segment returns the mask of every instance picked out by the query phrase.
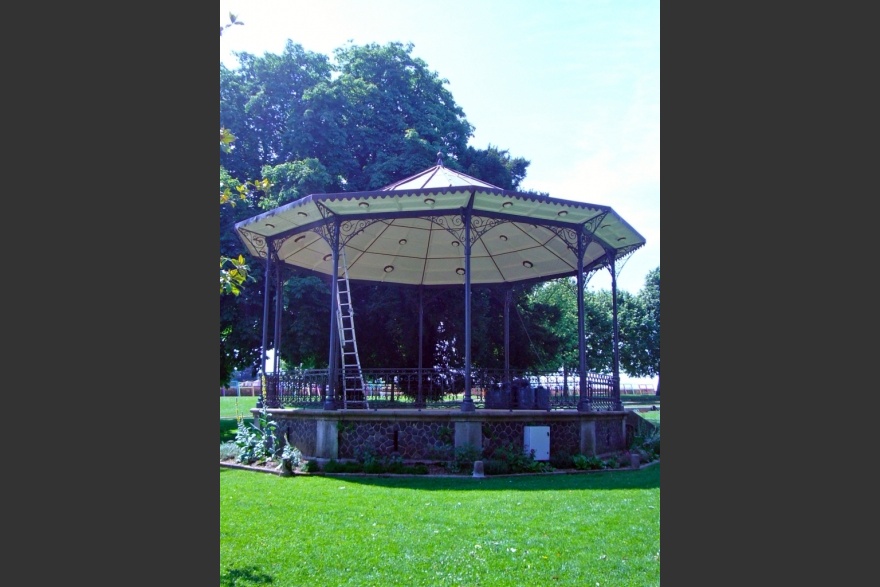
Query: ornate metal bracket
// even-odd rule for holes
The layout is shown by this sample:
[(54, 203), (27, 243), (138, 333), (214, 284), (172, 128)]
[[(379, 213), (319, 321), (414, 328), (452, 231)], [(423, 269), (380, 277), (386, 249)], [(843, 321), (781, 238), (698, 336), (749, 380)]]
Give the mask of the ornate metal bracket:
[(249, 230), (244, 228), (239, 229), (239, 233), (248, 240), (248, 241), (254, 248), (260, 258), (266, 258), (266, 241), (264, 237)]

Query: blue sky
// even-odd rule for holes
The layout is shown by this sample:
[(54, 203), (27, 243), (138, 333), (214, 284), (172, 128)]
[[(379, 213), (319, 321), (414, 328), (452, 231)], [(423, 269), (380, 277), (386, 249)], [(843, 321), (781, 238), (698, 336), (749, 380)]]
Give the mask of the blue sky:
[[(449, 81), (447, 87), (475, 130), (469, 145), (484, 149), (490, 144), (531, 161), (522, 188), (548, 192), (550, 196), (610, 206), (647, 239), (647, 243), (619, 267), (618, 288), (637, 294), (648, 271), (660, 265), (660, 1), (560, 0), (369, 0), (220, 0), (220, 24), (226, 24), (231, 11), (245, 24), (228, 28), (220, 38), (220, 60), (229, 67), (237, 65), (232, 51), (281, 53), (287, 39), (333, 59), (333, 50), (351, 42), (356, 45), (396, 41), (414, 44), (413, 55), (426, 61), (428, 68)], [(606, 270), (591, 277), (589, 289), (610, 289), (611, 278)]]

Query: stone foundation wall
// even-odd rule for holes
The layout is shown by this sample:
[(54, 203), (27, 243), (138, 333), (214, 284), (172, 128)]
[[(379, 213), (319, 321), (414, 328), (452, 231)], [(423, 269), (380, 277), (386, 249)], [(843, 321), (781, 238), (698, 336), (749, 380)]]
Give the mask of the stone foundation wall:
[(407, 461), (447, 461), (453, 459), (455, 447), (474, 443), (488, 458), (500, 447), (512, 446), (520, 451), (524, 447), (524, 426), (550, 426), (550, 458), (559, 453), (600, 455), (626, 449), (626, 412), (531, 411), (481, 410), (466, 413), (459, 410), (363, 410), (270, 409), (271, 417), (279, 424), (278, 433), (299, 449), (306, 458), (358, 459), (365, 450), (379, 456), (399, 455)]
[(303, 455), (314, 455), (316, 450), (317, 424), (316, 420), (305, 420), (285, 419), (277, 422), (279, 424), (277, 432), (281, 435), (287, 438), (288, 442), (299, 449)]
[(596, 454), (603, 454), (620, 450), (616, 447), (623, 447), (625, 439), (625, 425), (619, 420), (599, 419), (596, 423)]

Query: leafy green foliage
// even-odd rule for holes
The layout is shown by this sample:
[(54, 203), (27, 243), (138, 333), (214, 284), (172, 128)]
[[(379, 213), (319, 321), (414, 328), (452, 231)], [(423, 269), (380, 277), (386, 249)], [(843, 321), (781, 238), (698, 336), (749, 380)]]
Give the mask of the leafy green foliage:
[(621, 319), (622, 343), (620, 355), (621, 366), (629, 373), (636, 376), (658, 377), (657, 394), (659, 396), (660, 354), (660, 268), (656, 267), (647, 274), (644, 285), (631, 305), (622, 314)]
[(269, 417), (268, 411), (264, 406), (257, 416), (257, 423), (251, 422), (245, 424), (243, 420), (238, 421), (235, 443), (240, 449), (238, 461), (245, 464), (249, 464), (260, 461), (264, 461), (278, 455), (279, 451), (278, 442), (276, 435), (277, 423)]
[(325, 464), (323, 470), (326, 473), (357, 473), (364, 472), (364, 464), (357, 461), (339, 461), (335, 459), (330, 459)]
[(638, 435), (634, 438), (630, 448), (631, 452), (638, 452), (641, 458), (642, 462), (651, 462), (658, 459), (660, 454), (660, 431), (659, 427), (650, 430), (642, 435)]
[(535, 460), (533, 451), (527, 454), (523, 451), (517, 448), (512, 444), (509, 444), (496, 448), (491, 457), (488, 469), (484, 461), (484, 471), (488, 474), (512, 473), (547, 472), (551, 471), (553, 467), (550, 463)]
[(468, 473), (472, 472), (474, 462), (481, 459), (482, 455), (482, 450), (470, 444), (466, 444), (455, 448), (453, 454), (453, 459), (448, 463), (447, 468), (450, 473)]
[(358, 451), (357, 457), (357, 462), (360, 466), (360, 470), (368, 474), (381, 474), (385, 473), (400, 474), (427, 474), (428, 471), (426, 466), (422, 464), (410, 465), (405, 464), (402, 458), (399, 454), (384, 455), (378, 455), (375, 451), (370, 448), (363, 448)]
[(239, 457), (241, 451), (239, 446), (236, 442), (232, 441), (227, 441), (225, 442), (221, 442), (220, 447), (220, 460), (226, 460), (233, 459), (238, 460), (238, 455)]
[[(659, 374), (659, 267), (648, 274), (645, 287), (636, 296), (622, 289), (617, 292), (618, 316), (621, 370), (633, 376), (651, 377)], [(544, 328), (559, 341), (557, 353), (551, 355), (553, 360), (541, 363), (544, 370), (558, 369), (560, 363), (573, 372), (579, 367), (577, 332), (577, 284), (575, 278), (561, 278), (538, 285), (531, 292), (528, 303), (531, 312), (541, 311)], [(585, 289), (584, 297), (585, 343), (587, 370), (608, 373), (613, 371), (613, 305), (612, 292), (608, 290), (597, 291)]]
[(604, 468), (602, 459), (594, 455), (589, 456), (581, 454), (575, 454), (572, 458), (575, 468), (579, 470), (587, 470), (600, 469)]
[[(228, 129), (220, 128), (220, 148), (222, 151), (227, 153), (231, 151), (233, 147), (232, 144), (235, 140), (234, 136)], [(222, 192), (221, 194), (221, 204), (224, 203)], [(225, 196), (229, 199), (229, 193)]]
[(290, 475), (302, 465), (302, 454), (300, 450), (289, 442), (285, 436), (284, 439), (284, 447), (281, 453), (280, 462), (277, 468), (282, 471), (283, 474)]
[(282, 460), (290, 463), (295, 468), (299, 466), (302, 462), (302, 453), (298, 448), (291, 444), (290, 444), (285, 437), (284, 441), (285, 445), (282, 451), (281, 456)]
[(574, 468), (574, 462), (571, 454), (565, 451), (561, 451), (550, 454), (550, 465), (555, 469), (569, 469)]
[(229, 293), (238, 296), (241, 292), (241, 287), (247, 280), (254, 281), (254, 278), (248, 274), (249, 268), (241, 254), (236, 259), (220, 256), (220, 294)]
[[(555, 308), (555, 312), (545, 311), (546, 321), (545, 328), (559, 340), (559, 352), (552, 356), (553, 360), (543, 364), (545, 369), (557, 369), (561, 364), (573, 372), (579, 368), (577, 280), (570, 277), (550, 281), (536, 286), (529, 300), (534, 308), (546, 307)], [(585, 352), (588, 371), (611, 372), (613, 364), (613, 325), (611, 292), (607, 290), (595, 291), (584, 288), (584, 316)], [(618, 301), (630, 295), (625, 291), (618, 291)]]
[(468, 175), (479, 178), (503, 189), (518, 191), (520, 183), (526, 176), (526, 169), (531, 163), (522, 157), (512, 158), (507, 150), (500, 149), (496, 146), (489, 144), (487, 149), (483, 150), (467, 147), (461, 158), (461, 164)]
[(311, 194), (324, 192), (332, 183), (331, 177), (322, 163), (317, 158), (307, 158), (299, 161), (283, 163), (275, 166), (263, 166), (262, 171), (263, 176), (272, 188), (265, 190), (266, 196), (259, 201), (258, 206), (264, 210), (269, 210), (294, 201)]

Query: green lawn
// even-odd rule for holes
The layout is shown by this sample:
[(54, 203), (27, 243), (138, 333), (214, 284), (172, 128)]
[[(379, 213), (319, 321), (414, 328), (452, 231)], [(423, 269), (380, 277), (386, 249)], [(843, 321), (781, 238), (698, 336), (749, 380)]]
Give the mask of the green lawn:
[(418, 477), (302, 476), (288, 477), (224, 468), (220, 469), (220, 586), (266, 585), (281, 586), (317, 585), (396, 586), (493, 586), (558, 585), (640, 587), (660, 585), (660, 463), (638, 470), (603, 471), (566, 475), (533, 475), (476, 479), (468, 477)]
[(220, 418), (236, 418), (240, 414), (247, 419), (253, 417), (249, 410), (256, 407), (256, 401), (258, 398), (254, 396), (247, 396), (237, 397), (233, 396), (231, 397), (220, 397)]

